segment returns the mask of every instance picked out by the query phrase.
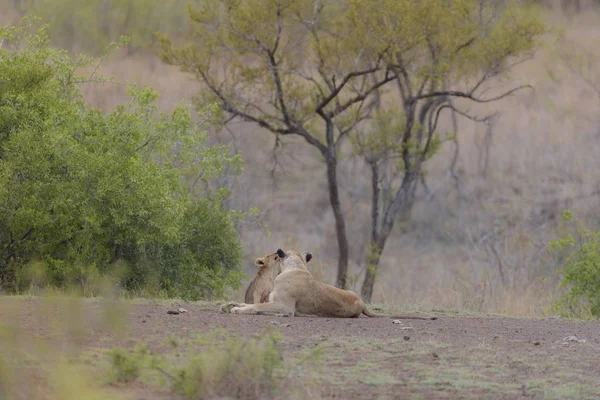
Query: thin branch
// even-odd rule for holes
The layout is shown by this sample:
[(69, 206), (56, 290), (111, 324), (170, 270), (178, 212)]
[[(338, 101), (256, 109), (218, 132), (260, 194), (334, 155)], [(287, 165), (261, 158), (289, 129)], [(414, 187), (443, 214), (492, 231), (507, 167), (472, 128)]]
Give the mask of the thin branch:
[(368, 119), (370, 119), (370, 115), (368, 114), (363, 114), (363, 115), (359, 117), (350, 125), (344, 129), (339, 131), (341, 132), (340, 133), (337, 140), (336, 141), (336, 145), (348, 134), (353, 130), (354, 130), (359, 123)]
[[(277, 149), (282, 146), (281, 145), (281, 141), (279, 136), (275, 134), (275, 142), (272, 150), (271, 153), (273, 157), (273, 166), (271, 169), (270, 174), (275, 188), (277, 188), (277, 180), (275, 174), (277, 168), (280, 164), (277, 157)], [(284, 171), (285, 172), (283, 168), (280, 169)]]
[(367, 98), (370, 94), (386, 84), (390, 82), (395, 79), (395, 76), (389, 74), (389, 71), (386, 71), (385, 77), (381, 81), (377, 82), (370, 87), (363, 93), (348, 100), (344, 103), (333, 110), (326, 114), (327, 117), (332, 118), (340, 114), (355, 103), (360, 102)]
[(478, 37), (479, 36), (474, 36), (466, 42), (457, 47), (456, 51), (455, 49), (455, 54), (457, 54), (463, 49), (470, 46), (472, 44), (473, 44)]
[(277, 69), (277, 64), (273, 52), (268, 52), (269, 68), (275, 83), (277, 101), (279, 104), (280, 110), (283, 116), (284, 121), (286, 125), (291, 126), (291, 121), (285, 102), (284, 98), (282, 85), (279, 73)]
[[(400, 71), (399, 75), (403, 77), (404, 81), (404, 87), (406, 91), (407, 96), (412, 97), (412, 88), (410, 82), (410, 81), (407, 70), (401, 57), (399, 53), (398, 53), (396, 57)], [(396, 70), (395, 72), (398, 74)]]
[(481, 99), (474, 96), (472, 92), (454, 91), (450, 90), (442, 91), (436, 91), (420, 95), (412, 98), (412, 100), (417, 100), (429, 98), (434, 97), (447, 96), (454, 97), (465, 98), (469, 99), (478, 103), (487, 103), (499, 100), (508, 96), (520, 90), (528, 88), (534, 90), (534, 88), (530, 85), (522, 85), (518, 87), (510, 90), (498, 96), (486, 99)]
[(278, 128), (268, 122), (265, 119), (254, 116), (243, 111), (234, 106), (214, 84), (210, 80), (204, 71), (198, 70), (196, 71), (210, 90), (218, 97), (222, 104), (221, 105), (224, 110), (247, 121), (253, 122), (273, 133), (285, 135), (290, 134), (297, 134), (305, 139), (310, 144), (319, 149), (319, 151), (324, 155), (327, 151), (327, 147), (321, 143), (318, 139), (311, 135), (304, 129), (302, 127), (289, 125), (285, 128)]
[[(319, 115), (323, 114), (323, 110), (333, 99), (337, 97), (347, 83), (353, 78), (368, 74), (374, 73), (382, 69), (379, 65), (365, 70), (352, 72), (346, 75), (338, 86), (333, 88), (333, 89), (329, 95), (323, 99), (315, 109), (315, 110)], [(392, 80), (390, 79), (371, 89), (371, 91)], [(336, 113), (330, 112), (330, 118), (340, 113)], [(340, 112), (346, 109), (349, 105), (345, 106), (342, 106), (342, 110)], [(360, 100), (351, 101), (350, 105)], [(387, 79), (387, 72), (386, 77)]]
[(321, 85), (314, 77), (306, 75), (304, 73), (290, 69), (286, 69), (279, 67), (279, 71), (290, 75), (294, 75), (299, 77), (313, 84), (316, 88), (321, 96), (324, 97), (326, 96), (322, 86)]
[[(447, 100), (446, 98), (441, 98), (433, 102), (429, 108), (427, 140), (422, 152), (419, 158), (419, 165), (418, 169), (420, 170), (420, 166), (424, 161), (428, 151), (434, 134), (436, 130), (440, 114), (443, 109), (445, 109), (444, 104)], [(434, 111), (437, 106), (437, 111), (434, 118)]]

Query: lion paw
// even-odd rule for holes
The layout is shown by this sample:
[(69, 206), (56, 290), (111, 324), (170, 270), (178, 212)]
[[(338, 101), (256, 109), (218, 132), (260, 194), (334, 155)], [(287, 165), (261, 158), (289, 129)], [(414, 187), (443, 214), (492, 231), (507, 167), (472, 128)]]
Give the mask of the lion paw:
[(231, 302), (221, 305), (220, 310), (223, 313), (231, 313), (232, 308), (237, 307), (239, 307), (239, 304), (234, 302)]

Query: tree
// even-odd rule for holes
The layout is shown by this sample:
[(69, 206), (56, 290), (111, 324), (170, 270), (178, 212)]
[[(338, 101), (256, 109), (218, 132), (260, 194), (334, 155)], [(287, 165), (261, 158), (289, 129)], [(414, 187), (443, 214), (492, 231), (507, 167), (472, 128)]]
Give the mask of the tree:
[(384, 62), (385, 48), (376, 48), (358, 38), (344, 2), (327, 2), (316, 0), (200, 0), (189, 11), (193, 26), (193, 35), (190, 42), (180, 47), (174, 45), (168, 36), (160, 35), (162, 59), (167, 63), (180, 66), (182, 70), (193, 73), (206, 89), (199, 97), (201, 102), (216, 102), (225, 113), (225, 122), (237, 117), (252, 122), (277, 135), (298, 135), (318, 151), (325, 161), (330, 204), (334, 214), (339, 254), (336, 287), (346, 287), (348, 260), (348, 244), (345, 220), (341, 205), (337, 175), (340, 146), (352, 130), (370, 115), (369, 95), (393, 79)]
[[(409, 0), (352, 0), (350, 4), (350, 13), (357, 36), (368, 42), (376, 49), (386, 49), (384, 58), (387, 68), (391, 71), (400, 101), (397, 105), (381, 110), (370, 129), (362, 129), (354, 141), (372, 171), (371, 245), (361, 292), (366, 302), (371, 300), (378, 264), (388, 238), (398, 217), (407, 218), (413, 206), (418, 185), (424, 181), (424, 163), (436, 153), (443, 141), (438, 132), (438, 121), (444, 109), (475, 121), (486, 121), (490, 116), (478, 117), (455, 106), (456, 99), (468, 100), (474, 103), (488, 103), (497, 101), (529, 86), (516, 86), (502, 92), (490, 94), (490, 84), (507, 77), (513, 67), (532, 57), (545, 30), (544, 25), (534, 10), (512, 0), (500, 1), (470, 0), (442, 1), (431, 0), (416, 2)], [(457, 132), (451, 132), (445, 139), (453, 139)], [(388, 178), (386, 182), (381, 181), (382, 170)]]
[[(277, 135), (298, 135), (321, 153), (326, 165), (330, 202), (335, 218), (339, 252), (337, 286), (345, 288), (348, 254), (345, 221), (338, 192), (337, 171), (341, 143), (370, 118), (380, 96), (375, 96), (393, 82), (398, 91), (394, 132), (386, 138), (370, 132), (368, 161), (373, 172), (373, 194), (371, 254), (362, 293), (366, 300), (370, 300), (379, 258), (398, 216), (405, 215), (410, 211), (423, 170), (422, 165), (442, 143), (436, 129), (440, 113), (445, 109), (466, 114), (452, 106), (452, 98), (468, 99), (479, 103), (497, 100), (515, 91), (482, 98), (487, 83), (509, 71), (514, 64), (531, 55), (544, 28), (539, 18), (515, 1), (458, 0), (454, 1), (372, 0), (349, 0), (330, 2), (315, 0), (260, 0), (244, 1), (221, 0), (217, 1), (199, 1), (197, 8), (190, 8), (190, 16), (194, 24), (194, 40), (181, 47), (175, 47), (167, 36), (161, 36), (161, 53), (164, 60), (194, 74), (212, 96), (203, 93), (202, 100), (217, 102), (228, 118), (241, 118), (255, 123)], [(386, 193), (380, 193), (378, 173), (384, 160), (396, 159), (399, 187), (389, 186)], [(386, 206), (378, 204), (382, 198), (391, 199)]]
[(239, 285), (241, 248), (234, 226), (236, 215), (220, 207), (223, 191), (208, 192), (186, 182), (211, 182), (220, 176), (228, 164), (239, 172), (242, 160), (223, 146), (205, 146), (206, 135), (183, 104), (168, 113), (159, 112), (156, 103), (158, 94), (149, 88), (128, 88), (132, 99), (109, 114), (88, 107), (81, 99), (79, 88), (82, 83), (96, 81), (95, 72), (83, 77), (76, 72), (86, 68), (97, 69), (97, 61), (83, 57), (76, 59), (64, 51), (49, 48), (45, 27), (30, 35), (32, 25), (26, 20), (22, 27), (0, 27), (0, 104), (0, 283), (4, 289), (17, 291), (27, 284), (26, 270), (34, 263), (41, 263), (46, 271), (48, 284), (60, 286), (76, 283), (85, 290), (92, 290), (95, 278), (113, 273), (117, 266), (125, 264), (127, 271), (120, 281), (124, 289), (139, 290), (152, 286), (165, 295), (192, 298), (219, 296), (226, 287)]

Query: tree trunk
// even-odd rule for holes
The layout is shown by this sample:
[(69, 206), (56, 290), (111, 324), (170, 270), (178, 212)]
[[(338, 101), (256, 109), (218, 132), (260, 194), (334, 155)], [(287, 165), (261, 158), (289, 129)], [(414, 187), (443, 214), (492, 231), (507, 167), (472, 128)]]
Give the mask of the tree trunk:
[(371, 242), (371, 245), (368, 257), (365, 276), (361, 290), (361, 295), (363, 299), (366, 303), (370, 303), (372, 298), (374, 284), (378, 266), (382, 252), (384, 246), (379, 243), (375, 242)]
[(405, 178), (401, 186), (396, 193), (394, 201), (387, 210), (380, 229), (372, 233), (371, 247), (369, 255), (367, 259), (366, 273), (361, 290), (361, 294), (365, 302), (369, 303), (372, 297), (373, 289), (380, 259), (382, 253), (388, 238), (391, 233), (396, 217), (404, 214), (410, 211), (414, 203), (414, 199), (416, 184), (416, 179), (414, 173), (409, 173)]
[(346, 232), (345, 221), (341, 206), (338, 189), (337, 174), (337, 159), (331, 155), (326, 158), (327, 168), (327, 177), (330, 202), (335, 217), (336, 233), (339, 253), (338, 264), (338, 271), (335, 286), (345, 289), (347, 282), (348, 254), (349, 250)]
[(379, 210), (379, 166), (376, 160), (370, 161), (371, 173), (372, 192), (371, 209), (371, 238), (369, 250), (367, 257), (366, 273), (361, 290), (361, 295), (364, 301), (369, 302), (371, 301), (377, 268), (381, 254), (381, 250), (378, 246), (379, 237), (378, 232)]

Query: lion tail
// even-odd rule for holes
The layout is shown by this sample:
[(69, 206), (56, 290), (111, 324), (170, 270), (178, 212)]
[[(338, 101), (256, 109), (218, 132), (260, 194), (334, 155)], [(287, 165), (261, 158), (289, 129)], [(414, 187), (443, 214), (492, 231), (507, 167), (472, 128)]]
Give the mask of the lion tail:
[(375, 313), (371, 311), (365, 306), (364, 305), (362, 313), (368, 317), (375, 318), (375, 317), (379, 318), (388, 317), (386, 318), (401, 319), (406, 319), (427, 320), (437, 320), (437, 317), (431, 317), (409, 316), (398, 316), (390, 315)]

